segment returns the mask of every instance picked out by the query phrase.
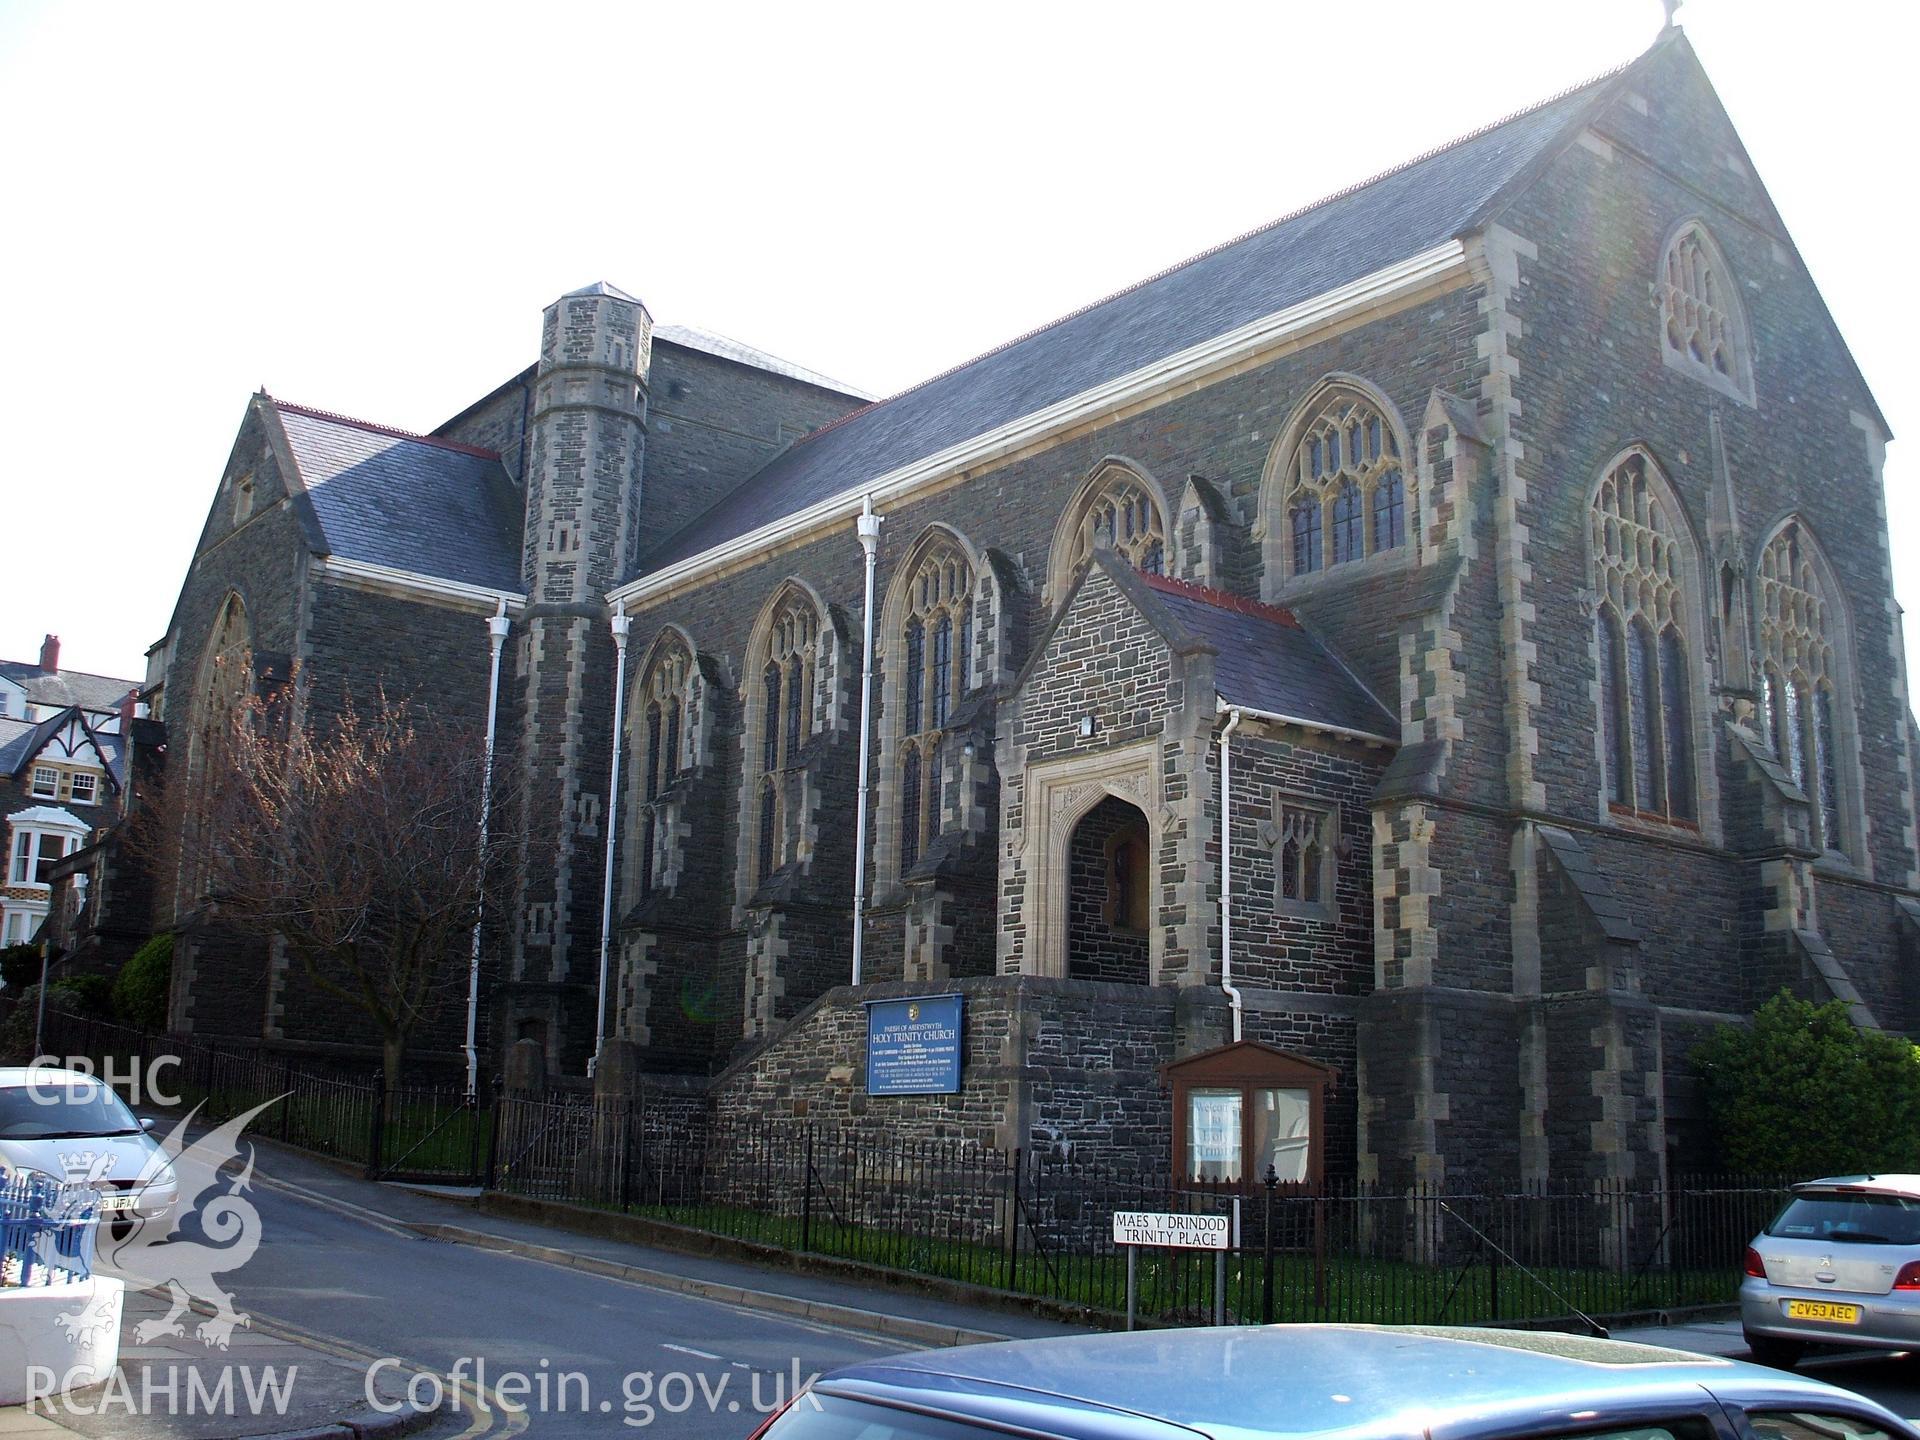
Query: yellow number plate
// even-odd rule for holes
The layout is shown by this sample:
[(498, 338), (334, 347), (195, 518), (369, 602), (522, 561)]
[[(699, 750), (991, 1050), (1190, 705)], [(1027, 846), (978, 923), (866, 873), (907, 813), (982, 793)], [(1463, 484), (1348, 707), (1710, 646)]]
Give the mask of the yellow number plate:
[(1848, 1324), (1859, 1324), (1862, 1313), (1859, 1305), (1805, 1300), (1788, 1300), (1785, 1304), (1786, 1318)]

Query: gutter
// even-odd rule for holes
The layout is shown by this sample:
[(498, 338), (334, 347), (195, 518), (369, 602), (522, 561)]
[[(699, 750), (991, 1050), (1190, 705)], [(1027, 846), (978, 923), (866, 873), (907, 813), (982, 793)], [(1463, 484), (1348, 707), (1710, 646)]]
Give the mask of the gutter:
[(1170, 385), (1198, 385), (1210, 374), (1288, 339), (1297, 338), (1353, 312), (1387, 305), (1401, 296), (1468, 269), (1465, 247), (1457, 238), (1434, 248), (1194, 346), (847, 489), (792, 514), (608, 591), (611, 606), (636, 605), (664, 595), (726, 564), (761, 558), (771, 547), (856, 517), (866, 505), (900, 501), (959, 472), (1016, 452), (1075, 424), (1106, 417)]
[(320, 573), (344, 580), (403, 590), (444, 600), (452, 600), (493, 610), (504, 604), (509, 615), (524, 610), (528, 599), (524, 594), (434, 577), (386, 566), (329, 555), (315, 555), (311, 563)]

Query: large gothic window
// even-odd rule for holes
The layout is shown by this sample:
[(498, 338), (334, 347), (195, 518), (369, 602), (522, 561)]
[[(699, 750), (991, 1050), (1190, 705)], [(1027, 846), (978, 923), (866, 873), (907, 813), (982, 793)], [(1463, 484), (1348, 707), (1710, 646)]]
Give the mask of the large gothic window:
[(1743, 307), (1725, 259), (1704, 226), (1695, 220), (1679, 228), (1665, 248), (1659, 285), (1662, 312), (1664, 353), (1669, 364), (1690, 372), (1726, 392), (1750, 401), (1752, 390), (1750, 355)]
[(754, 743), (749, 750), (754, 772), (750, 775), (753, 884), (762, 883), (790, 858), (782, 793), (787, 779), (804, 764), (804, 749), (814, 730), (816, 678), (819, 672), (822, 621), (818, 607), (801, 587), (789, 584), (774, 607), (753, 667), (748, 708)]
[(1683, 523), (1662, 497), (1663, 487), (1646, 456), (1635, 451), (1618, 462), (1603, 479), (1590, 510), (1590, 539), (1597, 595), (1596, 652), (1599, 669), (1599, 730), (1606, 799), (1614, 810), (1692, 823), (1698, 815), (1693, 747), (1692, 694), (1694, 675), (1686, 606)]
[(1400, 444), (1393, 427), (1379, 406), (1353, 389), (1336, 385), (1303, 424), (1289, 458), (1283, 507), (1286, 515), (1288, 572), (1297, 575), (1321, 570), (1323, 561), (1337, 566), (1401, 548), (1407, 540), (1407, 485)]
[(941, 743), (954, 703), (967, 692), (972, 645), (971, 598), (975, 579), (968, 557), (954, 540), (944, 535), (923, 550), (906, 580), (906, 602), (898, 650), (901, 657), (900, 716), (898, 732), (899, 868), (902, 875), (911, 869), (941, 826)]
[(1810, 800), (1814, 844), (1829, 850), (1845, 850), (1836, 720), (1843, 712), (1835, 697), (1839, 682), (1834, 634), (1837, 618), (1809, 536), (1797, 520), (1783, 526), (1762, 551), (1757, 574), (1764, 730), (1778, 757)]
[(1049, 573), (1050, 600), (1057, 605), (1076, 576), (1086, 567), (1095, 551), (1105, 548), (1140, 571), (1156, 574), (1165, 573), (1167, 524), (1163, 502), (1153, 483), (1118, 461), (1107, 461), (1094, 472), (1069, 507), (1057, 529)]

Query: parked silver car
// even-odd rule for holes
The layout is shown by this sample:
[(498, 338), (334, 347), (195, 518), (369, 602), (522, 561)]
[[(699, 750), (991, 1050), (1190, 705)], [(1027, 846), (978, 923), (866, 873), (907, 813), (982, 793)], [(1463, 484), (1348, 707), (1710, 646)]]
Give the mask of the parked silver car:
[(0, 1173), (23, 1170), (40, 1172), (64, 1183), (90, 1185), (100, 1192), (99, 1213), (120, 1234), (135, 1220), (163, 1218), (177, 1202), (177, 1181), (159, 1146), (146, 1127), (108, 1086), (80, 1072), (49, 1067), (0, 1068)]
[(1747, 1340), (1756, 1360), (1783, 1367), (1794, 1365), (1811, 1343), (1855, 1348), (1920, 1349), (1920, 1175), (1863, 1175), (1816, 1180), (1795, 1186), (1791, 1200), (1746, 1249), (1740, 1311)]

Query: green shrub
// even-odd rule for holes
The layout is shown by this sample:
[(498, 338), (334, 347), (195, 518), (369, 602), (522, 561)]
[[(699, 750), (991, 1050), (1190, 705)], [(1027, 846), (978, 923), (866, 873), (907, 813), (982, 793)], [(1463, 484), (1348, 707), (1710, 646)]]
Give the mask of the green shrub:
[(0, 949), (0, 981), (4, 981), (6, 987), (17, 992), (39, 983), (41, 969), (41, 958), (39, 948), (33, 945), (21, 944)]
[(112, 979), (96, 973), (63, 976), (50, 981), (48, 991), (48, 1005), (68, 1013), (105, 1018), (111, 1014)]
[(169, 933), (150, 938), (122, 967), (113, 983), (111, 1002), (113, 1015), (124, 1024), (155, 1031), (165, 1030), (168, 1018), (173, 938)]
[(1756, 1011), (1751, 1026), (1722, 1026), (1690, 1058), (1703, 1081), (1721, 1164), (1731, 1171), (1810, 1178), (1832, 1174), (1920, 1169), (1920, 1048), (1901, 1037), (1857, 1029), (1839, 1000), (1818, 1007), (1783, 991)]

